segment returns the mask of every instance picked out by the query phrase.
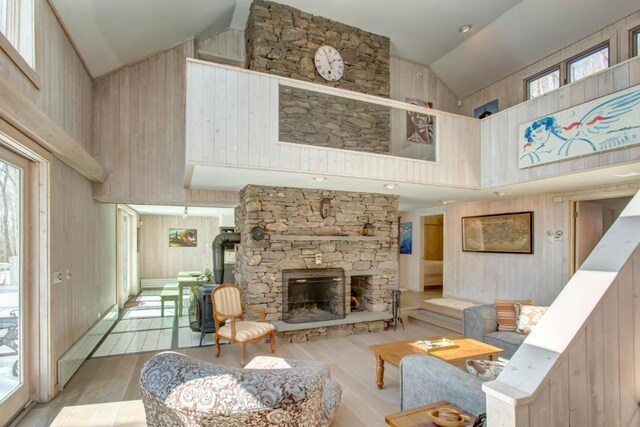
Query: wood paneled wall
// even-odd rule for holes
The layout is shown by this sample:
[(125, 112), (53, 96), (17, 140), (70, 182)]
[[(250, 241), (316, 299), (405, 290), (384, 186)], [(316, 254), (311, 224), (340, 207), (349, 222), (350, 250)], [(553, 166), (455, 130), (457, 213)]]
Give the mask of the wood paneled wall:
[(484, 188), (494, 187), (576, 172), (633, 161), (640, 160), (640, 147), (637, 146), (524, 169), (519, 169), (518, 163), (519, 147), (519, 127), (522, 123), (542, 117), (632, 86), (640, 84), (640, 56), (607, 70), (562, 88), (549, 94), (494, 115), (481, 121), (482, 131), (482, 184)]
[(390, 64), (391, 91), (390, 98), (400, 101), (405, 102), (407, 97), (433, 102), (435, 109), (456, 114), (460, 114), (460, 109), (457, 105), (457, 97), (435, 73), (427, 66), (401, 58), (392, 56)]
[[(313, 173), (327, 173), (337, 175), (447, 185), (459, 187), (478, 188), (480, 177), (480, 122), (474, 119), (438, 112), (438, 126), (439, 162), (435, 163), (366, 153), (278, 142), (278, 103), (279, 81), (278, 77), (197, 61), (189, 60), (188, 65), (187, 122), (187, 163), (191, 164), (250, 167)], [(344, 91), (344, 95), (366, 97)], [(291, 85), (306, 84), (288, 80)], [(329, 91), (338, 90), (323, 88)]]
[(215, 56), (220, 56), (227, 59), (234, 59), (244, 63), (246, 58), (245, 38), (245, 34), (243, 30), (230, 29), (212, 36), (201, 38), (197, 38), (195, 44), (195, 53), (202, 51)]
[[(177, 277), (179, 271), (203, 271), (207, 268), (212, 269), (212, 251), (211, 244), (213, 240), (219, 233), (219, 217), (195, 217), (191, 216), (185, 219), (180, 216), (168, 216), (140, 215), (141, 222), (140, 277), (144, 279), (152, 279), (173, 278)], [(197, 229), (197, 247), (169, 247), (169, 228), (192, 228)]]
[(185, 163), (185, 74), (186, 58), (193, 56), (193, 39), (133, 65), (124, 67), (96, 81), (94, 111), (94, 154), (111, 173), (104, 184), (95, 184), (94, 196), (100, 201), (126, 203), (213, 205), (220, 206), (237, 204), (238, 196), (237, 192), (209, 191), (185, 189), (183, 183)]
[[(550, 304), (565, 286), (570, 277), (571, 214), (573, 200), (592, 200), (633, 194), (640, 189), (640, 181), (632, 181), (623, 184), (585, 188), (575, 190), (484, 202), (458, 204), (403, 213), (403, 221), (410, 220), (414, 222), (414, 253), (400, 257), (400, 287), (417, 290), (421, 282), (420, 271), (422, 241), (423, 237), (418, 227), (422, 216), (444, 213), (444, 254), (443, 289), (445, 296), (473, 299), (491, 303), (495, 298), (533, 299), (536, 304)], [(461, 217), (534, 210), (534, 253), (530, 255), (462, 252)], [(564, 238), (559, 241), (547, 242), (547, 231), (562, 231)]]
[(39, 91), (4, 52), (0, 50), (0, 72), (19, 88), (21, 92), (38, 106), (59, 126), (87, 151), (91, 151), (92, 130), (91, 132), (92, 92), (93, 82), (55, 16), (47, 0), (35, 0), (38, 18), (38, 29), (37, 34), (40, 45), (36, 58), (36, 70), (41, 78), (42, 86)]
[[(68, 166), (54, 159), (51, 168), (51, 198), (50, 267), (51, 273), (62, 271), (64, 278), (61, 283), (51, 284), (51, 303), (50, 307), (52, 356), (51, 361), (53, 378), (57, 378), (57, 361), (116, 301), (116, 212), (115, 205), (98, 203), (93, 199), (91, 183)], [(66, 270), (70, 270), (71, 275), (70, 279), (66, 279)]]
[(636, 196), (622, 217), (614, 225), (540, 321), (535, 329), (527, 338), (496, 381), (486, 383), (483, 387), (487, 394), (488, 421), (490, 425), (533, 427), (562, 426), (626, 426), (637, 425), (638, 403), (640, 399), (640, 284), (640, 251), (638, 227), (640, 196)]
[(494, 83), (463, 99), (459, 114), (473, 116), (473, 109), (497, 98), (499, 103), (499, 110), (504, 110), (523, 102), (526, 98), (525, 80), (581, 53), (604, 42), (609, 41), (610, 45), (610, 64), (615, 65), (628, 59), (630, 50), (629, 41), (629, 30), (640, 25), (640, 11), (638, 11), (554, 53)]

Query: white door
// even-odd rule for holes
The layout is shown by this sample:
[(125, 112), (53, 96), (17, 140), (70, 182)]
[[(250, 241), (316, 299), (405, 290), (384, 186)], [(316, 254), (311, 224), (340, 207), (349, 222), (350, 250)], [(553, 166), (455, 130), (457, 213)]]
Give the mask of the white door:
[(134, 264), (133, 255), (135, 252), (133, 234), (134, 227), (132, 214), (119, 206), (117, 211), (118, 215), (117, 222), (117, 259), (118, 287), (117, 292), (118, 306), (122, 309), (134, 289)]
[(29, 327), (28, 320), (30, 316), (28, 302), (30, 287), (24, 266), (28, 239), (27, 212), (28, 206), (25, 191), (28, 187), (28, 179), (29, 161), (3, 148), (0, 148), (0, 426), (6, 423), (19, 412), (30, 399), (29, 387), (30, 381), (30, 371), (27, 356), (29, 352), (25, 332)]

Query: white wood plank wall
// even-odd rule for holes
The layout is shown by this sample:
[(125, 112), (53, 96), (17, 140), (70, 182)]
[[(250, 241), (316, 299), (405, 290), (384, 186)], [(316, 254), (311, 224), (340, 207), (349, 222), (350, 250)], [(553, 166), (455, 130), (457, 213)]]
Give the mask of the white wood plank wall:
[(525, 80), (583, 52), (604, 42), (610, 42), (610, 64), (615, 65), (629, 59), (630, 47), (629, 29), (630, 30), (640, 25), (640, 11), (633, 13), (542, 59), (462, 99), (462, 105), (458, 114), (472, 116), (474, 108), (498, 98), (500, 111), (522, 103), (526, 98)]
[(489, 425), (518, 426), (629, 426), (637, 411), (640, 398), (640, 274), (640, 192), (633, 199), (545, 314), (535, 329), (527, 338), (496, 381), (487, 383), (482, 387), (487, 393)]
[(488, 188), (529, 181), (547, 177), (556, 176), (628, 162), (640, 160), (640, 146), (607, 152), (590, 156), (523, 169), (519, 169), (518, 163), (519, 143), (519, 128), (521, 124), (624, 89), (640, 84), (640, 56), (560, 89), (549, 94), (493, 115), (481, 121), (482, 147), (482, 187)]
[(439, 122), (439, 162), (435, 163), (366, 153), (278, 142), (278, 107), (279, 77), (205, 63), (201, 61), (188, 60), (186, 136), (187, 142), (187, 163), (191, 165), (213, 165), (247, 167), (392, 180), (459, 187), (478, 188), (480, 181), (480, 129), (478, 120), (436, 111)]
[(185, 165), (185, 107), (184, 102), (186, 58), (193, 56), (193, 39), (132, 65), (124, 67), (97, 80), (95, 84), (94, 127), (95, 155), (111, 173), (104, 184), (95, 186), (94, 196), (100, 201), (123, 203), (156, 203), (224, 206), (237, 204), (238, 196), (236, 192), (214, 191), (185, 189), (183, 184)]
[(245, 36), (243, 30), (229, 29), (217, 34), (196, 39), (195, 44), (195, 52), (203, 51), (214, 56), (219, 56), (230, 59), (235, 59), (243, 63), (245, 62)]

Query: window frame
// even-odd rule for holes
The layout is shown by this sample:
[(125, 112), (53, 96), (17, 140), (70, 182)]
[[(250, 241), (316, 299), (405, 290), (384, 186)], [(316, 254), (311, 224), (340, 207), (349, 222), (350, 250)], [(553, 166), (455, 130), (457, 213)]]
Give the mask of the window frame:
[(636, 26), (629, 31), (630, 37), (631, 38), (630, 43), (630, 53), (629, 58), (634, 58), (640, 56), (640, 26)]
[[(559, 89), (562, 85), (562, 70), (561, 63), (559, 63), (542, 71), (533, 75), (525, 80), (525, 91), (526, 101), (533, 100), (539, 97), (532, 98), (530, 91), (530, 83), (554, 72), (558, 70), (559, 78), (559, 87), (553, 90)], [(547, 94), (543, 94), (542, 97)]]
[[(611, 68), (611, 50), (610, 41), (608, 40), (603, 42), (572, 57), (564, 61), (563, 60), (565, 71), (565, 85), (573, 83), (580, 80), (573, 81), (570, 77), (570, 68), (572, 64), (592, 55), (593, 54), (602, 50), (605, 48), (608, 50), (607, 62), (607, 66), (605, 69)], [(600, 70), (599, 72), (604, 70)]]
[[(38, 25), (39, 9), (39, 2), (35, 0), (30, 0), (32, 3), (31, 13), (32, 17), (32, 35), (33, 41), (32, 45), (33, 53), (33, 65), (29, 64), (19, 50), (9, 39), (4, 33), (0, 32), (0, 48), (28, 79), (37, 89), (41, 89), (41, 78), (38, 72), (39, 63), (38, 59), (40, 50), (40, 42)], [(16, 9), (14, 3), (18, 3), (22, 0), (7, 0), (7, 5), (6, 10), (9, 11)], [(23, 19), (17, 11), (17, 15), (13, 18), (19, 21)], [(16, 31), (15, 29), (11, 29), (7, 24), (7, 31)]]

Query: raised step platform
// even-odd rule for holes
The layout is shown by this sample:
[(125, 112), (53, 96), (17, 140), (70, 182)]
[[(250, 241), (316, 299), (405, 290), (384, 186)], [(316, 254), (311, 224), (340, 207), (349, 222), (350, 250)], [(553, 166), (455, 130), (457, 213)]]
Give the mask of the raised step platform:
[(463, 332), (463, 324), (462, 320), (454, 317), (447, 316), (423, 309), (415, 310), (407, 312), (407, 316), (410, 320), (422, 322), (455, 332), (462, 334)]

